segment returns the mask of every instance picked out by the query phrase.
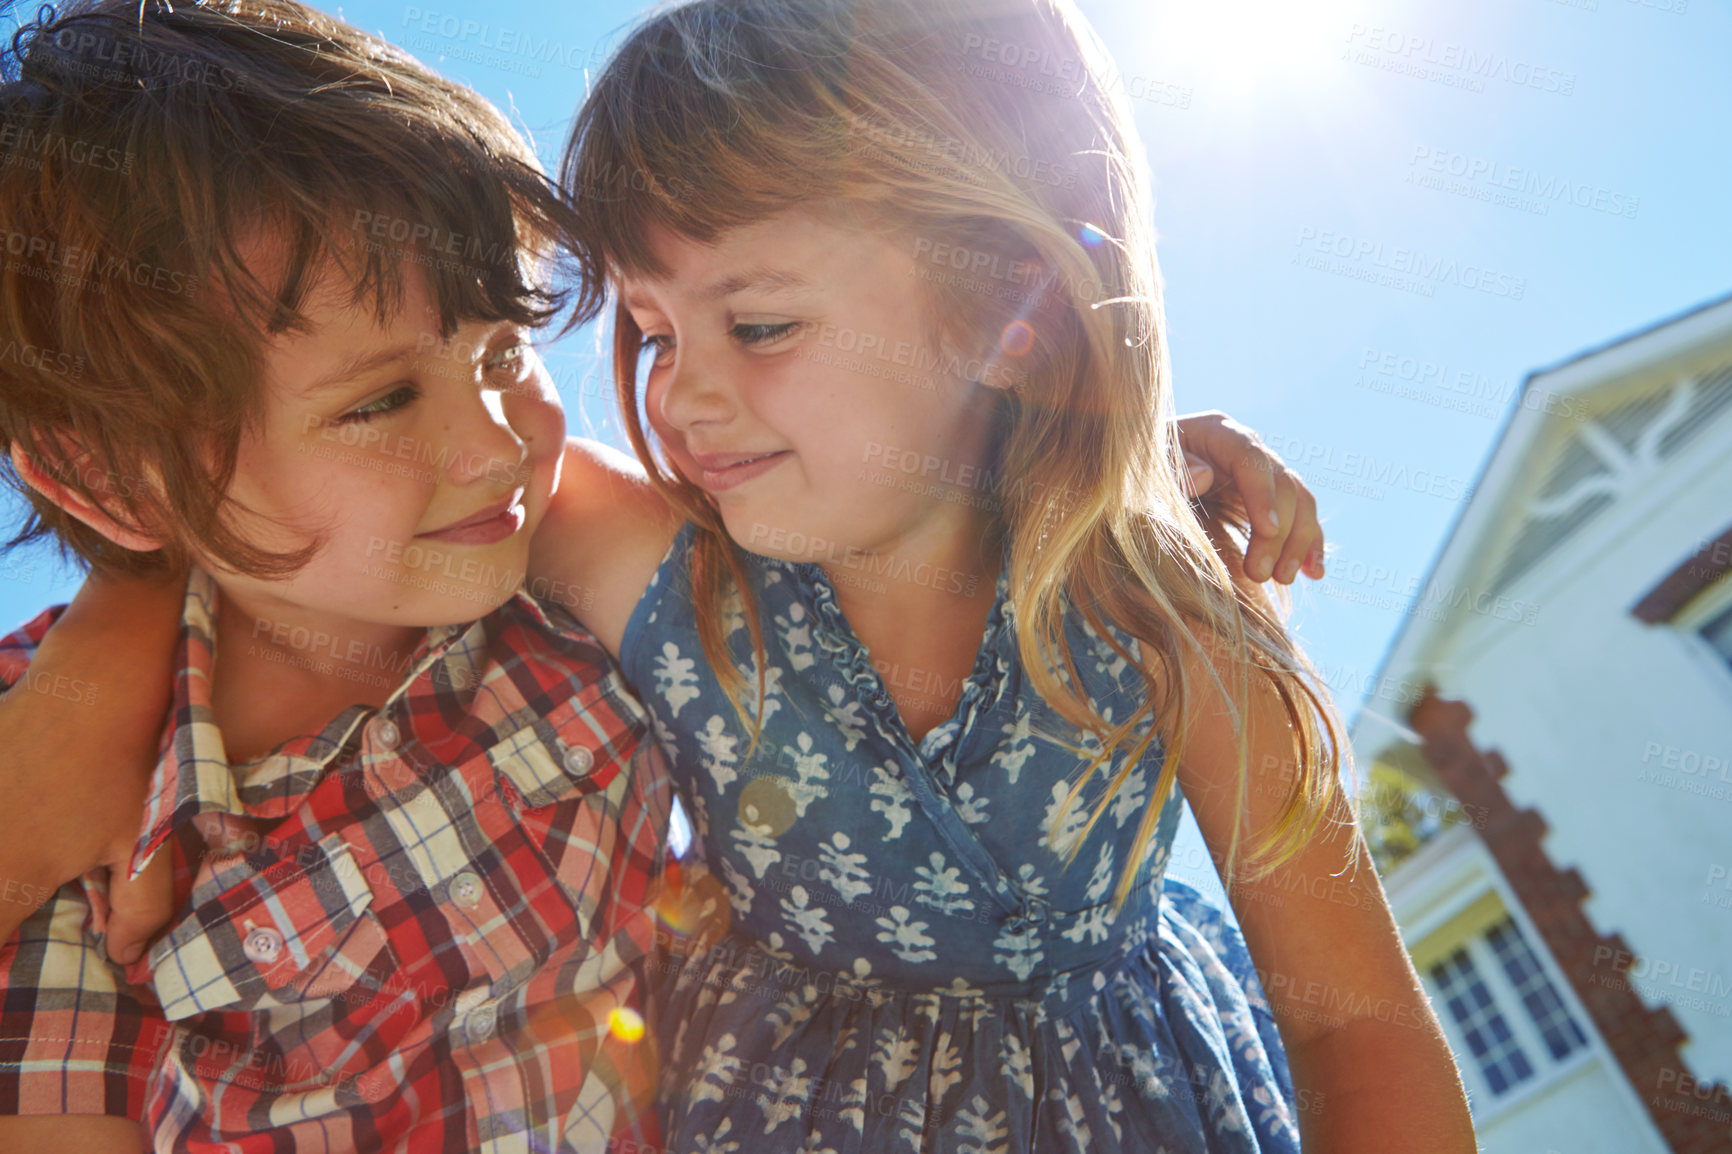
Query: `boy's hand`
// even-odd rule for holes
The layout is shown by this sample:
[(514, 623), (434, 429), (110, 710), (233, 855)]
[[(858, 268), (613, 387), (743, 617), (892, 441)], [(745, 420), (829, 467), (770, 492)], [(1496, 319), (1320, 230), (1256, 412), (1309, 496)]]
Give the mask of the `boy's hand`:
[[(1180, 442), (1190, 466), (1188, 481), (1192, 496), (1240, 506), (1252, 529), (1243, 570), (1252, 580), (1291, 583), (1301, 570), (1314, 580), (1323, 579), (1325, 546), (1314, 497), (1297, 474), (1290, 469), (1247, 428), (1218, 410), (1180, 417), (1177, 421)], [(1226, 473), (1227, 480), (1217, 485), (1218, 473)]]
[(0, 809), (0, 893), (11, 882), (7, 900), (0, 900), (0, 942), (6, 939), (61, 886), (96, 868), (108, 867), (114, 880), (106, 925), (110, 957), (124, 964), (167, 919), (171, 911), (170, 858), (161, 852), (136, 882), (125, 878), (141, 830), (143, 810), (172, 686), (172, 662), (186, 580), (183, 576), (163, 581), (91, 577), (44, 638), (28, 667), (33, 683), (78, 685), (89, 688), (62, 695), (13, 690), (0, 697), (0, 783), (6, 794)]

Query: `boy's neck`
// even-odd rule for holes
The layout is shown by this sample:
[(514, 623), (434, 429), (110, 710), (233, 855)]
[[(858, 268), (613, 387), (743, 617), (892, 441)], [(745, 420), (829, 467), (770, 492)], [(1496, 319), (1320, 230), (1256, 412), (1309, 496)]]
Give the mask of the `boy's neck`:
[(426, 628), (355, 620), (277, 601), (248, 597), (249, 591), (218, 590), (211, 697), (230, 763), (238, 764), (263, 755), (289, 739), (316, 733), (351, 704), (380, 706), (408, 675), (412, 656), (426, 634)]

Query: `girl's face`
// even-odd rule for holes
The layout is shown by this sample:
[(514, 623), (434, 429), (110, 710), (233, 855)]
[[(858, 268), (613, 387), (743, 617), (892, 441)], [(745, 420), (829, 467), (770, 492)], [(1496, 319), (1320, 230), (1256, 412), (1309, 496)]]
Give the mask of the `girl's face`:
[(1004, 366), (941, 344), (926, 290), (915, 255), (921, 238), (894, 238), (825, 222), (812, 213), (790, 212), (728, 232), (707, 246), (659, 228), (649, 237), (666, 276), (624, 278), (621, 294), (653, 357), (643, 398), (647, 417), (675, 469), (711, 494), (735, 543), (755, 553), (796, 561), (839, 562), (852, 551), (922, 558), (987, 519), (983, 510), (994, 498), (984, 469), (994, 391), (1013, 378)]

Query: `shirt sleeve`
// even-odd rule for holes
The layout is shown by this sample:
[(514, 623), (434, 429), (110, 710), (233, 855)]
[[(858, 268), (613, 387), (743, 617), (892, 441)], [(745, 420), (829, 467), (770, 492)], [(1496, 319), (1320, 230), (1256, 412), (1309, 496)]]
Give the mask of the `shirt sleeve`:
[(90, 927), (90, 907), (80, 883), (64, 886), (20, 926), (19, 933), (0, 949), (0, 1115), (72, 1114), (122, 1116), (138, 1121), (144, 1119), (147, 1084), (173, 1034), (148, 990), (128, 983), (122, 969), (110, 962)]
[[(0, 949), (0, 1115), (73, 1114), (144, 1118), (147, 1081), (172, 1033), (148, 991), (127, 983), (123, 970), (109, 961), (91, 926), (90, 903), (82, 883), (74, 882), (53, 893), (8, 878), (0, 882), (0, 899), (39, 907)], [(0, 684), (10, 691), (24, 678), (43, 637), (67, 607), (57, 604), (0, 639)], [(78, 682), (31, 685), (47, 695), (71, 698)]]
[(0, 640), (0, 687), (10, 690), (23, 677), (43, 637), (68, 606), (62, 604), (46, 608), (34, 618)]

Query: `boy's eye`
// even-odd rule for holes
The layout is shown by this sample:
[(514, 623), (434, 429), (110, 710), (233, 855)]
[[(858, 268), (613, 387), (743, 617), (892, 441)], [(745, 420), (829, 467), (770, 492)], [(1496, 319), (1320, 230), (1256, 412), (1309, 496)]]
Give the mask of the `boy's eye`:
[(800, 322), (785, 322), (783, 323), (740, 323), (735, 325), (731, 331), (735, 339), (746, 345), (757, 345), (771, 343), (793, 332), (801, 327)]
[(485, 363), (489, 375), (496, 375), (510, 384), (516, 384), (528, 379), (539, 359), (533, 345), (526, 341), (518, 340), (490, 355)]
[(399, 386), (384, 396), (335, 419), (337, 424), (348, 424), (368, 421), (377, 416), (406, 406), (419, 396), (419, 390), (413, 385), (405, 384)]

